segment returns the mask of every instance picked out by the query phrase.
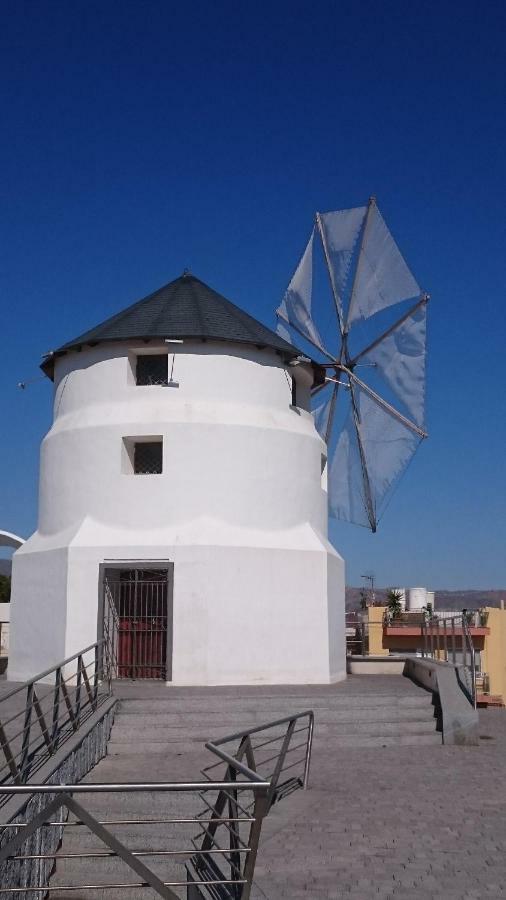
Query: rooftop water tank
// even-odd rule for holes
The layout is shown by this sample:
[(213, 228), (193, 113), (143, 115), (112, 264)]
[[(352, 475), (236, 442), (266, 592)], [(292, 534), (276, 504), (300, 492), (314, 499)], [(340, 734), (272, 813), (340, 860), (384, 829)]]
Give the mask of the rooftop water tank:
[(410, 612), (415, 612), (420, 611), (427, 605), (427, 589), (424, 587), (409, 588), (407, 602), (408, 606), (407, 607)]

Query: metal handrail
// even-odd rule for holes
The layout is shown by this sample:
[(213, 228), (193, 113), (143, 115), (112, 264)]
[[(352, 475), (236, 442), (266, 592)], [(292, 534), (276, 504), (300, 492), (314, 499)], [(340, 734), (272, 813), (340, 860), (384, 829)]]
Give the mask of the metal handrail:
[[(149, 887), (167, 900), (177, 900), (172, 887), (185, 887), (189, 890), (221, 890), (229, 887), (235, 893), (210, 895), (249, 900), (262, 822), (270, 807), (269, 798), (273, 784), (220, 747), (210, 748), (226, 765), (226, 779), (217, 781), (181, 782), (97, 783), (72, 785), (28, 784), (2, 786), (1, 791), (8, 797), (23, 795), (47, 795), (52, 799), (32, 821), (1, 824), (0, 830), (13, 829), (17, 833), (0, 850), (0, 865), (4, 862), (25, 864), (31, 860), (38, 862), (33, 876), (46, 879), (47, 883), (15, 888), (0, 887), (0, 895), (11, 892), (23, 894), (52, 892), (48, 877), (57, 859), (73, 858), (98, 860), (119, 857), (143, 879), (139, 882), (117, 883), (116, 889)], [(129, 849), (106, 827), (116, 823), (97, 821), (73, 796), (118, 792), (127, 794), (139, 792), (193, 793), (202, 799), (212, 792), (218, 793), (214, 801), (204, 801), (207, 811), (181, 821), (200, 825), (199, 835), (191, 840), (191, 846), (168, 850), (152, 851)], [(101, 839), (108, 849), (67, 854), (56, 851), (66, 828), (84, 824)], [(144, 857), (182, 857), (186, 859), (186, 880), (161, 881), (140, 859)], [(36, 831), (47, 825), (60, 830), (53, 839), (47, 852), (20, 854), (21, 848)], [(74, 813), (79, 821), (47, 822), (62, 808)], [(246, 810), (239, 801), (237, 794), (250, 791), (254, 798)], [(116, 824), (151, 824), (151, 818), (144, 820), (128, 818)], [(220, 829), (225, 830), (228, 846), (219, 845), (215, 836)], [(95, 890), (105, 890), (110, 884), (92, 884), (85, 887)], [(162, 820), (164, 825), (180, 823), (179, 816)], [(241, 826), (247, 827), (246, 841), (241, 836)], [(64, 885), (63, 889), (77, 889), (85, 886)], [(230, 872), (224, 872), (223, 865), (230, 867)], [(287, 720), (276, 720), (276, 726)], [(62, 885), (53, 889), (62, 890)]]
[[(475, 709), (477, 705), (476, 674), (476, 655), (473, 640), (470, 632), (469, 623), (464, 610), (463, 612), (462, 619), (464, 632), (466, 640), (467, 648), (470, 654), (471, 684), (472, 701)], [(466, 660), (467, 653), (465, 657)]]
[[(0, 786), (11, 783), (21, 785), (37, 772), (112, 694), (110, 655), (106, 640), (100, 640), (79, 651), (14, 688), (0, 698), (0, 761)], [(25, 692), (24, 704), (14, 713), (9, 707), (12, 701)], [(0, 791), (0, 807), (7, 801), (6, 795)], [(53, 676), (55, 682), (51, 685), (47, 684), (48, 676)]]
[[(218, 891), (229, 887), (234, 893), (214, 893), (209, 895), (249, 900), (262, 822), (267, 809), (266, 800), (270, 783), (262, 780), (253, 772), (251, 780), (238, 782), (232, 775), (243, 768), (229, 756), (226, 780), (211, 782), (159, 782), (40, 785), (12, 785), (1, 788), (7, 795), (32, 794), (49, 795), (51, 799), (31, 821), (8, 823), (0, 827), (17, 832), (0, 850), (0, 865), (8, 863), (11, 881), (16, 882), (16, 875), (12, 868), (32, 861), (36, 863), (31, 870), (35, 884), (25, 883), (23, 887), (0, 886), (0, 894), (45, 894), (54, 891), (87, 889), (100, 891), (111, 888), (139, 889), (148, 887), (167, 900), (180, 900), (172, 888), (202, 889)], [(181, 821), (200, 825), (203, 845), (198, 848), (192, 838), (189, 845), (163, 850), (129, 849), (109, 828), (114, 822), (97, 820), (73, 795), (134, 792), (193, 793), (198, 797), (217, 792), (217, 799), (209, 804), (210, 812), (206, 817), (201, 814), (181, 820), (179, 816), (163, 818), (162, 824), (173, 825)], [(61, 859), (107, 860), (112, 857), (120, 858), (140, 878), (138, 882), (103, 883), (50, 886), (50, 876), (56, 862)], [(86, 826), (103, 844), (99, 850), (88, 849), (68, 854), (58, 849), (66, 827)], [(163, 880), (142, 861), (144, 857), (180, 859), (186, 868), (186, 879)], [(250, 791), (253, 795), (252, 814), (236, 816), (220, 814), (233, 795)], [(45, 851), (30, 852), (30, 845), (23, 854), (22, 848), (37, 831), (48, 826), (54, 830)], [(153, 824), (151, 819), (130, 818), (116, 823), (140, 826)], [(78, 821), (51, 821), (61, 811), (74, 814)], [(214, 838), (219, 828), (228, 836), (228, 847), (220, 846)], [(247, 826), (247, 842), (240, 841), (240, 825)], [(229, 865), (230, 873), (223, 869)]]
[[(370, 624), (366, 616), (361, 612), (350, 611), (345, 613), (346, 650), (348, 655), (365, 655), (368, 643), (369, 627)], [(354, 635), (347, 634), (354, 628)]]
[(22, 683), (0, 698), (0, 704), (8, 700), (13, 696), (26, 689), (29, 685), (33, 685), (42, 680), (56, 671), (63, 668), (73, 661), (84, 655), (88, 652), (103, 645), (106, 642), (102, 639), (77, 652), (71, 656), (61, 661)]
[[(422, 657), (433, 658), (453, 665), (464, 670), (468, 683), (465, 692), (469, 694), (469, 700), (475, 709), (477, 705), (476, 674), (476, 653), (468, 619), (468, 610), (463, 610), (460, 614), (441, 618), (436, 615), (426, 617), (421, 627), (423, 640)], [(457, 652), (458, 648), (462, 654), (462, 663), (457, 664)]]
[[(26, 821), (0, 823), (0, 837), (9, 829), (16, 832), (0, 849), (0, 866), (7, 861), (8, 878), (16, 885), (16, 865), (24, 866), (22, 887), (0, 887), (0, 894), (45, 895), (53, 890), (73, 890), (81, 888), (104, 890), (114, 885), (101, 884), (51, 887), (49, 880), (56, 860), (67, 858), (104, 859), (119, 857), (141, 878), (140, 882), (114, 884), (118, 888), (150, 888), (167, 900), (179, 900), (171, 888), (187, 886), (189, 898), (208, 898), (214, 900), (249, 900), (263, 819), (273, 804), (298, 788), (307, 788), (309, 776), (314, 724), (314, 711), (309, 710), (246, 729), (206, 743), (206, 747), (218, 760), (202, 771), (206, 781), (74, 784), (35, 784), (27, 781), (112, 693), (112, 675), (117, 663), (113, 639), (104, 625), (104, 638), (10, 691), (0, 702), (0, 747), (5, 755), (7, 774), (3, 781), (0, 767), (0, 807), (16, 796), (47, 796), (48, 802), (41, 811), (39, 802), (31, 819), (31, 800), (24, 806)], [(138, 792), (193, 793), (204, 802), (204, 810), (194, 817), (175, 817), (159, 820), (159, 824), (196, 823), (200, 832), (190, 840), (191, 846), (161, 851), (129, 850), (106, 826), (123, 824), (146, 825), (153, 823), (153, 818), (99, 822), (73, 796), (107, 793), (132, 793)], [(97, 853), (89, 852), (65, 854), (57, 851), (66, 828), (86, 825), (107, 847)], [(186, 880), (163, 882), (140, 858), (145, 857), (185, 857)], [(1, 717), (2, 702), (24, 691), (26, 695), (24, 708), (10, 717)], [(48, 827), (50, 836), (41, 842), (40, 852), (19, 852), (34, 833)], [(53, 674), (55, 682), (43, 696), (40, 692), (39, 681)], [(225, 777), (214, 781), (209, 771), (225, 764)], [(6, 729), (21, 718), (24, 725), (12, 735)], [(250, 791), (253, 801), (244, 803), (239, 800), (239, 794)], [(260, 770), (268, 763), (274, 763), (274, 769), (268, 776)], [(223, 745), (240, 742), (234, 753), (228, 752)], [(226, 835), (227, 846), (223, 847), (217, 840), (217, 833)], [(48, 699), (52, 713), (51, 721), (46, 721)], [(77, 821), (66, 821), (69, 812), (77, 816)], [(36, 721), (40, 728), (34, 738), (32, 727)], [(93, 653), (93, 660), (85, 665), (85, 656)], [(285, 775), (302, 766), (300, 774)], [(304, 748), (303, 757), (291, 761)], [(28, 884), (35, 878), (46, 883)], [(22, 737), (20, 749), (13, 743)], [(70, 674), (64, 670), (76, 663)], [(212, 791), (217, 795), (211, 800), (207, 799)], [(31, 861), (35, 864), (27, 870), (26, 865)]]
[[(250, 777), (254, 774), (269, 781), (268, 804), (269, 808), (279, 799), (300, 788), (308, 789), (314, 728), (314, 714), (311, 709), (242, 730), (213, 741), (206, 742), (205, 747), (225, 762), (230, 759), (230, 754), (223, 750), (223, 744), (239, 743), (232, 757), (238, 770)], [(268, 737), (260, 743), (254, 744), (252, 740), (253, 736), (262, 734), (266, 737), (273, 729), (278, 729), (282, 726), (287, 726), (283, 733)], [(272, 749), (266, 752), (273, 753), (265, 759), (258, 760), (258, 751), (268, 746)], [(304, 747), (304, 755), (293, 762), (290, 755)], [(286, 772), (298, 766), (302, 766), (300, 775), (292, 774), (286, 779)], [(303, 732), (307, 735), (304, 741), (292, 744), (294, 737)], [(216, 767), (216, 763), (201, 770), (206, 777)], [(268, 763), (275, 763), (272, 773), (267, 773), (262, 769)], [(296, 728), (296, 724), (307, 718), (307, 725), (302, 728)], [(247, 766), (241, 761), (246, 758)]]

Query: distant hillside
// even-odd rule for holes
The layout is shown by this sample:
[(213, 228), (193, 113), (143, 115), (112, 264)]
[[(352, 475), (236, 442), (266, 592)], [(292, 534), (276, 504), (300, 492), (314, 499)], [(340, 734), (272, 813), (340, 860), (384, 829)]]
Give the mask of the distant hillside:
[[(502, 599), (506, 606), (506, 590), (459, 590), (453, 591), (435, 590), (435, 610), (449, 610), (474, 609), (484, 606), (499, 607)], [(346, 587), (346, 608), (350, 610), (358, 609), (360, 605), (361, 588), (353, 587)], [(376, 600), (385, 600), (388, 588), (375, 588)]]
[(0, 559), (0, 575), (6, 575), (10, 576), (11, 572), (11, 559)]

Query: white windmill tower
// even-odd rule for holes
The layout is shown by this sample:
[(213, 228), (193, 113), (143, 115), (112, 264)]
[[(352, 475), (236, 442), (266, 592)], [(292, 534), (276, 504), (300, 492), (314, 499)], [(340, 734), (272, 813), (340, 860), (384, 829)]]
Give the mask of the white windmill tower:
[[(327, 538), (327, 496), (321, 468), (327, 453), (310, 411), (310, 391), (320, 370), (295, 347), (188, 273), (51, 353), (43, 363), (43, 370), (54, 383), (54, 422), (41, 447), (39, 528), (13, 556), (12, 630), (9, 678), (25, 679), (96, 641), (103, 627), (104, 595), (114, 597), (127, 651), (117, 674), (159, 677), (178, 684), (326, 682), (345, 678), (344, 565)], [(143, 659), (132, 658), (143, 647)]]
[[(309, 241), (278, 310), (278, 333), (289, 340), (294, 336), (298, 343), (321, 367), (324, 374), (312, 391), (312, 406), (317, 427), (328, 447), (328, 491), (330, 516), (367, 526), (374, 532), (391, 495), (421, 441), (425, 436), (426, 326), (428, 294), (422, 292), (404, 260), (377, 207), (375, 198), (371, 198), (367, 206), (317, 214)], [(329, 305), (328, 286), (319, 282), (315, 256), (319, 240), (333, 300)]]

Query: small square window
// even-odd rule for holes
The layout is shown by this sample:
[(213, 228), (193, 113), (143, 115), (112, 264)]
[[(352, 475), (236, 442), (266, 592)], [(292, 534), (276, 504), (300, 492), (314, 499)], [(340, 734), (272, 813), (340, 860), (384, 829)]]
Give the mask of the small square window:
[(136, 385), (140, 386), (155, 385), (161, 385), (166, 386), (168, 382), (168, 358), (167, 354), (150, 354), (146, 355), (142, 354), (137, 356), (136, 363)]
[(145, 441), (135, 442), (133, 448), (133, 469), (135, 474), (161, 474), (163, 462), (163, 444), (161, 440), (156, 441)]
[(295, 379), (292, 375), (291, 395), (292, 393), (291, 405), (295, 407), (297, 406), (297, 384)]

